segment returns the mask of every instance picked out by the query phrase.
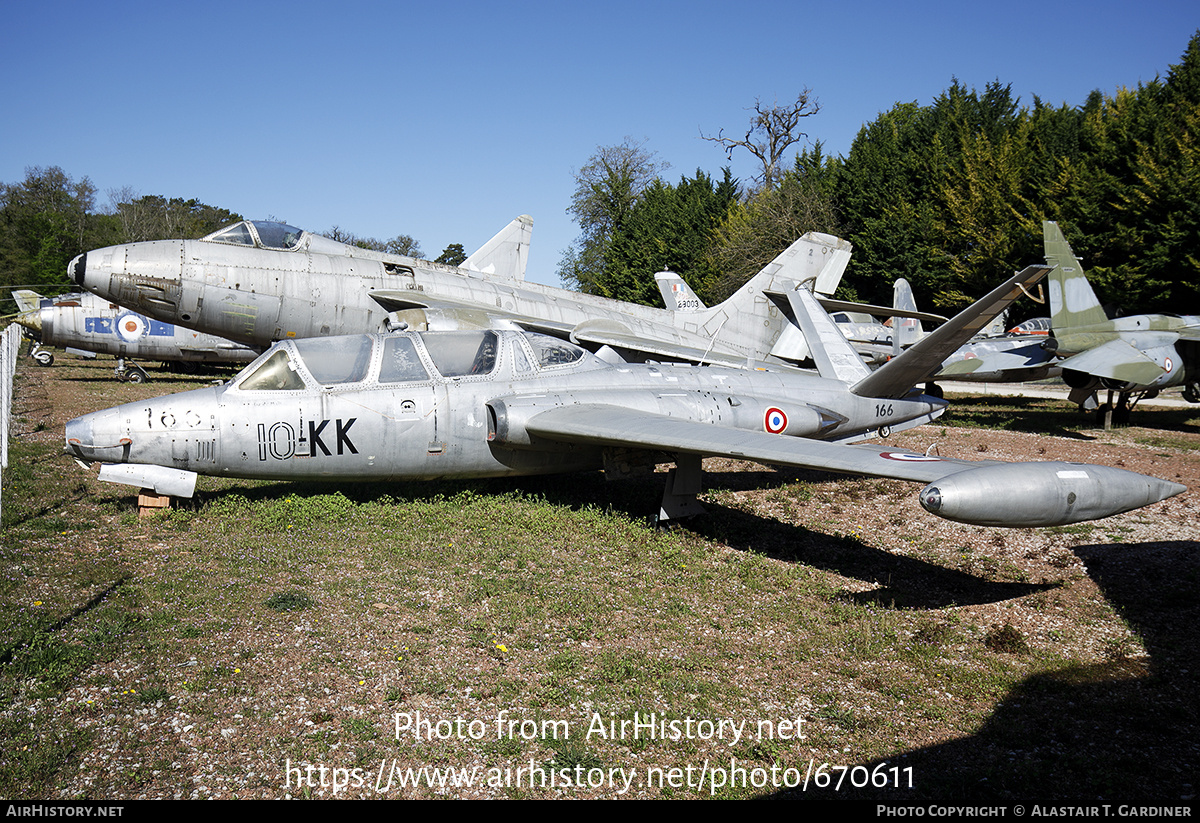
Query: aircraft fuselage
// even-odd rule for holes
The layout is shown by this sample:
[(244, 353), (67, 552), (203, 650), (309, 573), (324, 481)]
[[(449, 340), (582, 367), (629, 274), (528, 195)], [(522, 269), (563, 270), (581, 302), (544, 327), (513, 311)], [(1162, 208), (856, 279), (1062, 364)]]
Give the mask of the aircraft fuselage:
[[(483, 375), (452, 364), (443, 375), (418, 334), (360, 335), (328, 341), (339, 348), (329, 359), (364, 363), (353, 381), (337, 383), (313, 373), (314, 356), (297, 348), (313, 341), (286, 341), (263, 355), (229, 384), (127, 404), (70, 421), (66, 435), (70, 452), (85, 460), (165, 466), (208, 475), (284, 479), (304, 477), (339, 480), (506, 476), (598, 468), (604, 463), (601, 447), (541, 440), (524, 432), (523, 421), (551, 407), (599, 403), (718, 426), (849, 442), (928, 421), (943, 412), (945, 401), (919, 395), (901, 400), (865, 398), (849, 394), (842, 383), (814, 376), (709, 367), (633, 364), (613, 366), (575, 348), (572, 362), (544, 364), (523, 335), (515, 332), (453, 333), (477, 341), (493, 335), (495, 360)], [(264, 376), (280, 351), (291, 365), (276, 378)], [(407, 372), (398, 376), (388, 371), (401, 344)]]

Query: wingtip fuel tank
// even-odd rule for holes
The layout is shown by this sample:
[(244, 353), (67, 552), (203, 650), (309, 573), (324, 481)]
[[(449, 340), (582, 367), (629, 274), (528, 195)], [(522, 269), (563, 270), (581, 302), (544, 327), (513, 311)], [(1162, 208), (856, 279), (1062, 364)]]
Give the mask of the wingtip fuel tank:
[(974, 525), (1003, 527), (1038, 527), (1057, 526), (1099, 519), (1157, 503), (1187, 490), (1183, 485), (1113, 467), (1051, 461), (987, 465), (948, 475), (927, 486), (918, 496), (922, 507), (939, 517)]

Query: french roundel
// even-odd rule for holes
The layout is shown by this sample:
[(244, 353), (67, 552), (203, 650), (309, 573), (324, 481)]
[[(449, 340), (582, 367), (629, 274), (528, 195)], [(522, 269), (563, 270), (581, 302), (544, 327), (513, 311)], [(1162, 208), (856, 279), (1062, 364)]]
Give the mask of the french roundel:
[(941, 462), (941, 458), (928, 455), (922, 455), (904, 452), (894, 452), (886, 451), (878, 453), (881, 458), (903, 462)]
[(131, 313), (127, 313), (118, 317), (116, 323), (116, 330), (119, 337), (127, 342), (133, 342), (142, 336), (146, 331), (146, 323), (145, 319), (138, 315)]
[(767, 408), (764, 418), (764, 427), (767, 432), (775, 434), (782, 433), (788, 427), (788, 418), (784, 411), (775, 407)]

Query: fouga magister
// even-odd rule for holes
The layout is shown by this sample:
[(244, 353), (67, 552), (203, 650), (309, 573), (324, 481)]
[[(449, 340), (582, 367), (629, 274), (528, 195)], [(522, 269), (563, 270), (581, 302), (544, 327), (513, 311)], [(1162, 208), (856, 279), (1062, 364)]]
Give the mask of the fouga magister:
[(697, 513), (702, 457), (712, 455), (928, 483), (919, 500), (926, 509), (948, 519), (990, 526), (1049, 526), (1099, 518), (1153, 503), (1184, 491), (1182, 485), (1110, 467), (1054, 462), (1006, 463), (961, 461), (855, 442), (934, 420), (947, 403), (910, 388), (936, 370), (949, 351), (1012, 301), (1020, 287), (1045, 274), (1046, 268), (1032, 266), (881, 368), (871, 373), (814, 298), (805, 289), (791, 293), (792, 308), (812, 348), (821, 374), (675, 365), (608, 363), (569, 342), (533, 333), (503, 330), (369, 334), (279, 342), (227, 384), (125, 405), (77, 418), (66, 426), (66, 450), (83, 462), (102, 462), (101, 479), (155, 489), (161, 494), (191, 496), (198, 474), (250, 478), (345, 481), (531, 475), (674, 461), (659, 515), (662, 521)]

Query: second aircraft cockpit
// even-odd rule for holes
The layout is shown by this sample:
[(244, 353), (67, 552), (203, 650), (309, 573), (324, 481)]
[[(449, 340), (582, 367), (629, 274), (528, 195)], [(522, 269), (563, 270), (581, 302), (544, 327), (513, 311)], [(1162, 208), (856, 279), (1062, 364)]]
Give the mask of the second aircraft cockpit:
[(476, 381), (521, 380), (548, 372), (563, 373), (607, 367), (605, 363), (579, 346), (549, 336), (512, 331), (477, 331), (413, 332), (296, 339), (279, 342), (231, 380), (231, 387), (240, 392), (302, 392), (320, 389), (336, 390), (344, 388), (364, 389), (406, 383), (429, 383), (445, 381)]

